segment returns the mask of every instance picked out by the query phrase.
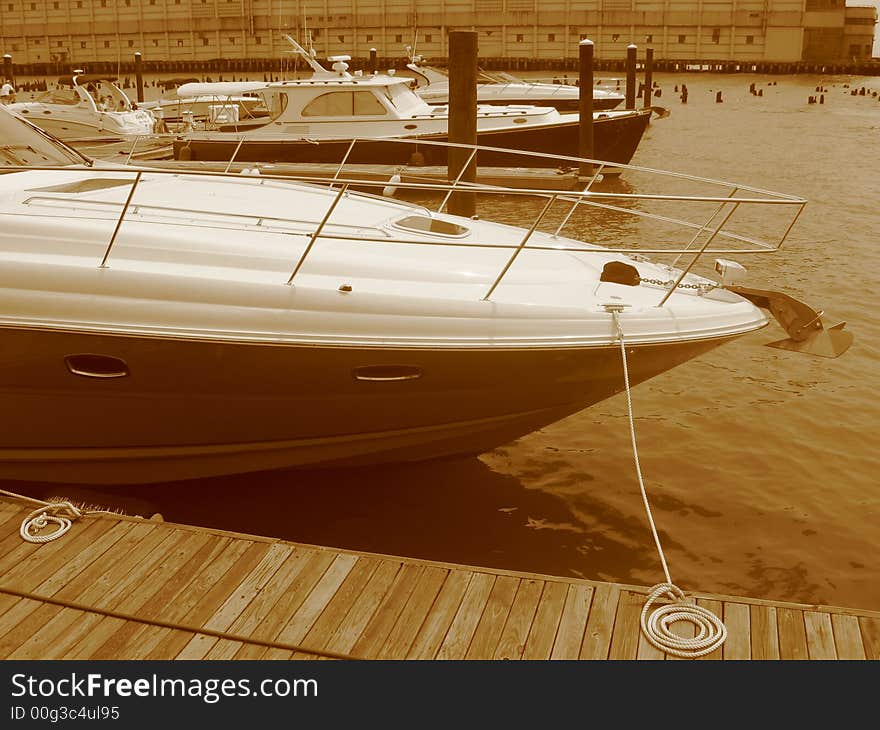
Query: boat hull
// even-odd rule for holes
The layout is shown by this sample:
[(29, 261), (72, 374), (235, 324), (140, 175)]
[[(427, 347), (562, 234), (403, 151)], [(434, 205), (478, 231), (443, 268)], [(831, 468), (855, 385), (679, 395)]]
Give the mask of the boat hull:
[[(315, 141), (270, 138), (260, 139), (256, 134), (239, 145), (240, 135), (232, 133), (215, 133), (211, 136), (183, 138), (174, 141), (174, 158), (198, 161), (224, 161), (234, 157), (239, 162), (339, 163), (349, 150), (350, 138)], [(480, 132), (477, 141), (478, 145), (564, 156), (578, 156), (579, 127), (576, 122)], [(650, 110), (626, 115), (599, 117), (594, 120), (594, 158), (620, 164), (629, 164), (648, 125), (651, 114)], [(417, 151), (423, 156), (419, 163), (427, 165), (447, 165), (447, 148), (440, 146), (403, 144), (391, 140), (375, 139), (359, 139), (346, 159), (351, 164), (413, 165), (413, 154)], [(477, 158), (477, 165), (501, 167), (523, 167), (524, 156), (480, 149)], [(528, 157), (528, 167), (560, 167), (560, 161), (551, 157)], [(428, 142), (447, 142), (448, 136), (444, 134), (417, 137)]]
[[(603, 400), (624, 388), (619, 347), (410, 349), (371, 347), (307, 346), (115, 335), (40, 329), (5, 328), (0, 365), (0, 405), (7, 417), (0, 421), (0, 478), (39, 481), (95, 483), (147, 483), (294, 467), (387, 463), (484, 452)], [(631, 383), (641, 382), (722, 344), (733, 336), (632, 347), (628, 355)], [(65, 365), (65, 357), (82, 352), (123, 359), (130, 373), (124, 378), (91, 378), (72, 373)]]

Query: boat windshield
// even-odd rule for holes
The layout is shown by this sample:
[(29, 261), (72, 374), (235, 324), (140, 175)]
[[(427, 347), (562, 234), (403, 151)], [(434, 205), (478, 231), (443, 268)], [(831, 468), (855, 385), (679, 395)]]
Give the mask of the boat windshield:
[(86, 84), (84, 88), (94, 101), (95, 105), (99, 111), (129, 111), (132, 109), (130, 101), (123, 91), (117, 86), (108, 80), (97, 80)]
[(11, 166), (61, 166), (91, 164), (90, 160), (62, 143), (39, 128), (0, 105), (0, 165)]
[(390, 84), (383, 89), (386, 96), (397, 110), (403, 115), (409, 115), (423, 111), (426, 104), (422, 99), (405, 84)]
[(72, 88), (58, 88), (48, 90), (39, 94), (34, 97), (33, 101), (39, 103), (45, 104), (66, 105), (75, 106), (84, 102)]

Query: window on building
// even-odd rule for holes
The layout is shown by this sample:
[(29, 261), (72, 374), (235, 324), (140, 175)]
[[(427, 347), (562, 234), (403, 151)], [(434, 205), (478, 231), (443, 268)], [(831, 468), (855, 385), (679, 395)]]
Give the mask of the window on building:
[(345, 36), (343, 35), (338, 35), (337, 38), (340, 43), (344, 43), (345, 41)]
[(678, 36), (678, 43), (683, 45), (686, 41), (686, 35), (680, 34)]
[(209, 44), (209, 39), (207, 38), (202, 38), (202, 45), (204, 46), (208, 46)]
[(60, 3), (58, 2), (53, 2), (53, 9), (59, 9)]
[(183, 39), (177, 39), (177, 47), (183, 47), (184, 43)]
[(106, 40), (104, 42), (104, 48), (110, 48), (110, 41)]
[(63, 42), (61, 41), (56, 41), (56, 47), (63, 47)]
[(100, 6), (106, 8), (107, 6), (107, 0), (101, 0)]
[(255, 37), (255, 44), (257, 45), (261, 45), (262, 43), (262, 38), (260, 37)]
[(395, 37), (395, 43), (401, 43), (402, 41), (402, 35), (398, 34)]
[(152, 39), (152, 46), (154, 47), (158, 47), (159, 45), (159, 40), (157, 39)]
[(76, 6), (78, 9), (82, 9), (83, 8), (83, 4), (82, 0), (77, 0), (76, 5)]
[(754, 44), (754, 36), (752, 35), (747, 35), (745, 40), (746, 44), (750, 45)]
[(10, 3), (9, 5), (8, 3), (8, 10), (9, 12), (13, 12), (14, 10), (14, 4)]
[(371, 34), (367, 34), (366, 37), (366, 42), (369, 42), (373, 40), (373, 35)]
[(36, 3), (31, 3), (30, 5), (30, 9), (32, 10), (36, 10)]
[(432, 41), (432, 35), (430, 34), (426, 34), (425, 37), (425, 42), (427, 43), (431, 43)]
[(228, 41), (230, 45), (235, 45), (235, 37), (228, 37)]
[(721, 34), (720, 28), (714, 28), (712, 32), (712, 42), (716, 44), (720, 43), (720, 32)]
[(524, 40), (524, 35), (522, 34), (517, 34), (516, 37), (516, 42), (518, 43), (522, 43)]
[(83, 49), (87, 48), (87, 42), (85, 41), (81, 41), (80, 44), (81, 49)]
[(547, 36), (548, 43), (549, 42), (555, 42), (556, 38), (555, 34), (551, 33)]
[(646, 43), (652, 43), (653, 41), (653, 36), (652, 34), (648, 34), (646, 37)]
[(619, 34), (612, 34), (612, 42), (616, 42), (619, 40), (620, 36)]
[(128, 47), (130, 48), (134, 47), (134, 41), (132, 40), (128, 40)]
[(125, 5), (126, 7), (130, 7), (131, 5), (131, 0), (125, 0)]

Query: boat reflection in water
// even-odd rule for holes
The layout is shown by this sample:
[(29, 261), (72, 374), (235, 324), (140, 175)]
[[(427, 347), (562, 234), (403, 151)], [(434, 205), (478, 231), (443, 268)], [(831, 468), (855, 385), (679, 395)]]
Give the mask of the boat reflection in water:
[[(594, 404), (624, 388), (617, 318), (625, 335), (630, 381), (637, 384), (769, 322), (760, 307), (714, 280), (567, 237), (564, 230), (583, 208), (620, 209), (621, 192), (539, 193), (543, 210), (523, 228), (441, 212), (454, 192), (449, 185), (422, 185), (437, 192), (438, 210), (357, 192), (343, 171), (333, 185), (308, 180), (93, 165), (6, 111), (0, 109), (4, 169), (0, 179), (0, 323), (3, 327), (0, 478), (113, 484), (162, 481), (299, 466), (381, 463), (482, 452)], [(730, 231), (733, 209), (759, 206), (792, 222), (804, 200), (737, 187), (697, 180), (714, 188), (714, 194), (692, 199), (710, 212), (698, 223), (680, 221), (693, 240), (686, 263), (713, 241), (754, 251), (775, 250), (788, 230), (770, 242)], [(651, 254), (660, 242), (646, 238), (642, 253)], [(524, 196), (522, 189), (480, 192)]]

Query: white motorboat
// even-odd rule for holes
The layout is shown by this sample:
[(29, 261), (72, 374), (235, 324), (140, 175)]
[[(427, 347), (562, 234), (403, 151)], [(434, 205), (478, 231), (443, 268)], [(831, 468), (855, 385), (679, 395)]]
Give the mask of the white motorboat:
[[(478, 104), (551, 106), (560, 111), (579, 111), (580, 92), (579, 87), (562, 83), (548, 83), (540, 81), (528, 81), (502, 71), (488, 71), (481, 68), (478, 72), (477, 98)], [(415, 74), (418, 85), (417, 92), (427, 103), (444, 105), (449, 103), (449, 75), (440, 68), (424, 63), (419, 55), (411, 55), (407, 68)], [(624, 102), (625, 96), (617, 90), (596, 86), (593, 90), (593, 107), (596, 112), (614, 109)]]
[(59, 78), (57, 88), (41, 92), (33, 100), (12, 104), (6, 107), (25, 117), (54, 136), (65, 141), (116, 140), (152, 134), (156, 120), (148, 111), (136, 108), (115, 82), (115, 77), (96, 74), (77, 73), (72, 76)]
[[(403, 138), (442, 142), (448, 139), (449, 106), (430, 105), (411, 89), (411, 79), (383, 74), (366, 75), (348, 72), (348, 56), (331, 56), (332, 69), (326, 69), (290, 37), (286, 38), (314, 71), (309, 78), (272, 82), (250, 81), (182, 84), (177, 92), (180, 97), (227, 96), (246, 94), (261, 96), (270, 118), (217, 125), (211, 130), (184, 133), (173, 145), (176, 160), (215, 161), (270, 162), (339, 163), (353, 138), (375, 140), (373, 144), (359, 144), (347, 161), (362, 164), (401, 165), (411, 163), (412, 149), (386, 143), (382, 140)], [(546, 153), (552, 156), (534, 160), (536, 165), (554, 167), (559, 165), (552, 155), (575, 155), (578, 149), (579, 114), (562, 113), (551, 107), (478, 105), (476, 113), (477, 141), (479, 145)], [(637, 111), (607, 111), (594, 114), (594, 157), (612, 162), (629, 163), (650, 121), (651, 110)], [(419, 151), (424, 157), (420, 164), (445, 165), (447, 148), (427, 146)], [(477, 165), (502, 167), (510, 165), (510, 155), (480, 151)]]
[(167, 123), (233, 123), (240, 120), (259, 119), (267, 116), (268, 112), (263, 106), (260, 97), (241, 95), (230, 96), (211, 93), (193, 97), (181, 98), (176, 91), (181, 85), (189, 83), (199, 83), (199, 79), (190, 77), (166, 79), (160, 83), (166, 89), (160, 98), (139, 103), (139, 107), (149, 111), (157, 118)]
[[(0, 108), (0, 258), (0, 322), (4, 344), (0, 358), (0, 478), (67, 482), (142, 483), (300, 466), (379, 463), (484, 451), (600, 401), (624, 388), (616, 319), (625, 333), (630, 381), (640, 382), (768, 323), (762, 309), (715, 281), (563, 236), (561, 230), (580, 206), (612, 206), (619, 194), (592, 193), (549, 201), (570, 210), (555, 234), (537, 230), (551, 206), (543, 195), (531, 229), (463, 217), (358, 192), (342, 178), (330, 186), (280, 178), (94, 165)], [(743, 207), (768, 201), (770, 211), (800, 212), (804, 200), (737, 188), (753, 199), (709, 196), (707, 205)], [(745, 242), (714, 223), (690, 226), (714, 238)]]

